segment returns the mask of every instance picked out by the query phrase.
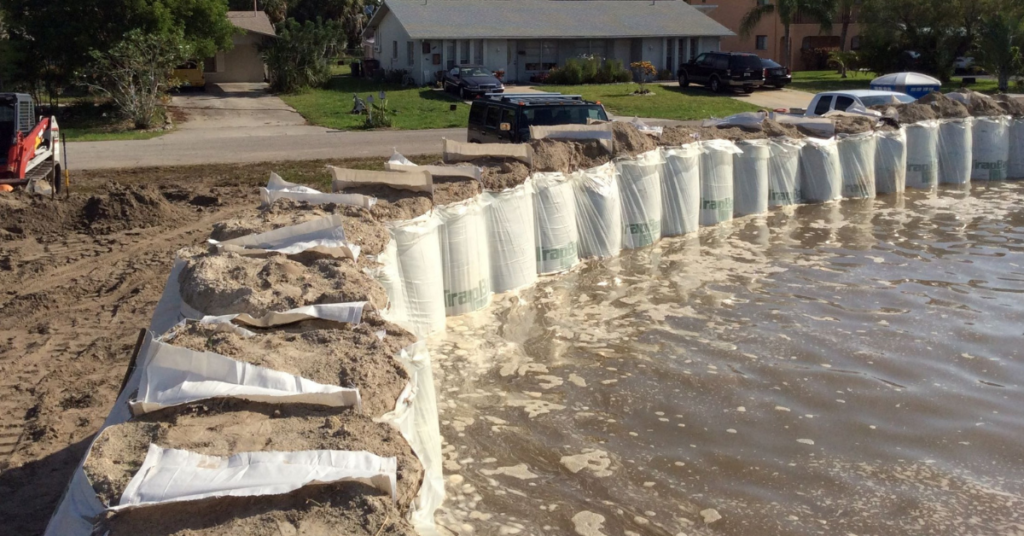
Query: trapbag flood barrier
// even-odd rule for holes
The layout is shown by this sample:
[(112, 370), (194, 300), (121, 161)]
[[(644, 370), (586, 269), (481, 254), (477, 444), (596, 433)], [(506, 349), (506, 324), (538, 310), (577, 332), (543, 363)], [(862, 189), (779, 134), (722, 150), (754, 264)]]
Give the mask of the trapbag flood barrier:
[(1010, 118), (1005, 116), (981, 117), (974, 118), (972, 134), (972, 161), (971, 181), (997, 181), (1006, 179), (1010, 147), (1009, 128)]
[(905, 127), (907, 139), (907, 161), (906, 188), (923, 189), (932, 189), (938, 185), (939, 167), (938, 163), (939, 139), (939, 130), (940, 126), (938, 121), (923, 121)]
[(734, 165), (733, 161), (734, 155), (743, 153), (734, 143), (726, 140), (709, 140), (700, 143), (702, 152), (700, 158), (701, 198), (700, 207), (700, 226), (712, 226), (733, 219), (734, 201)]
[(701, 150), (699, 144), (690, 144), (675, 148), (662, 148), (661, 180), (662, 198), (662, 236), (677, 236), (698, 231), (700, 220), (700, 158)]
[(938, 157), (938, 178), (940, 183), (947, 184), (967, 184), (971, 179), (973, 159), (972, 154), (973, 142), (972, 129), (973, 121), (971, 117), (961, 119), (945, 119), (940, 121), (939, 132)]
[(836, 140), (832, 139), (825, 140), (813, 138), (807, 138), (801, 152), (801, 195), (805, 201), (813, 203), (821, 203), (840, 199), (843, 181), (842, 168)]
[(876, 136), (874, 132), (859, 134), (841, 135), (837, 144), (842, 168), (843, 197), (857, 199), (874, 198), (876, 194), (875, 159), (876, 151)]
[(734, 155), (734, 178), (733, 185), (735, 202), (734, 207), (734, 215), (738, 217), (756, 214), (761, 214), (767, 212), (769, 205), (769, 174), (770, 142), (766, 140), (746, 140), (735, 143), (741, 153)]
[(633, 249), (645, 247), (653, 244), (661, 238), (662, 213), (661, 176), (662, 155), (659, 148), (632, 158), (619, 159), (616, 163), (616, 168), (619, 174), (619, 184), (622, 207), (622, 243), (624, 248)]
[(535, 219), (532, 180), (511, 189), (500, 192), (485, 192), (483, 196), (487, 211), (487, 245), (489, 249), (491, 281), (492, 290), (496, 293), (511, 291), (534, 283), (537, 278)]
[(536, 193), (534, 198), (536, 220), (535, 224), (537, 249), (536, 254), (537, 270), (539, 274), (555, 273), (569, 270), (579, 263), (578, 248), (578, 235), (575, 206), (576, 201), (572, 183), (561, 173), (535, 173), (533, 177)]
[(875, 169), (875, 184), (876, 192), (880, 194), (895, 193), (903, 193), (906, 185), (907, 161), (907, 141), (906, 130), (902, 128), (894, 131), (878, 132), (876, 138)]

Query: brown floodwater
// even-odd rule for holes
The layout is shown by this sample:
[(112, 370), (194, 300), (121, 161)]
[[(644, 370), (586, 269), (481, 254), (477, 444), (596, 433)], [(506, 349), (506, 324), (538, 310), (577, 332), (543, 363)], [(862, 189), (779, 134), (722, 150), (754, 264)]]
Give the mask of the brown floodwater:
[(998, 183), (965, 191), (909, 192), (905, 196), (797, 207), (738, 221), (606, 260), (587, 262), (568, 274), (546, 278), (518, 295), (502, 295), (485, 311), (450, 319), (446, 338), (432, 341), (443, 435), (448, 498), (437, 519), (456, 534), (721, 535), (1021, 535), (1024, 526), (1024, 183)]

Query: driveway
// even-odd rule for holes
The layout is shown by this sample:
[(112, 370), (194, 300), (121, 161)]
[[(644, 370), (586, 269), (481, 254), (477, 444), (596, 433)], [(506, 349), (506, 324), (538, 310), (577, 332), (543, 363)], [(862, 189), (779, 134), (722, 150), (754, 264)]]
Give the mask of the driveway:
[(170, 105), (171, 110), (185, 113), (187, 120), (177, 126), (182, 131), (234, 128), (258, 128), (272, 126), (301, 126), (306, 124), (303, 117), (277, 97), (267, 92), (267, 84), (215, 84), (208, 88), (206, 92), (186, 92), (173, 96)]

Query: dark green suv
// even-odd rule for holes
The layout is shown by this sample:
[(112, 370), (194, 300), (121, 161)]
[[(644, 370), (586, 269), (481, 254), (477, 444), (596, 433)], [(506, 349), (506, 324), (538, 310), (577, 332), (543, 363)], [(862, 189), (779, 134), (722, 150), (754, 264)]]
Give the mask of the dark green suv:
[(478, 143), (522, 143), (530, 140), (530, 126), (546, 126), (568, 124), (586, 125), (590, 120), (607, 121), (608, 116), (603, 106), (598, 102), (585, 101), (580, 95), (563, 95), (559, 93), (534, 93), (506, 94), (489, 94), (473, 102), (470, 112), (468, 128), (468, 141)]

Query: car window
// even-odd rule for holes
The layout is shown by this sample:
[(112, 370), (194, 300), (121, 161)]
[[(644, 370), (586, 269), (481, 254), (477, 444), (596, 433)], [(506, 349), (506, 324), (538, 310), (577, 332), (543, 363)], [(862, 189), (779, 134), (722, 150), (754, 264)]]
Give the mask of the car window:
[(729, 68), (735, 71), (758, 71), (763, 68), (759, 57), (752, 55), (735, 55), (730, 57)]
[(814, 115), (823, 115), (830, 111), (830, 106), (834, 96), (829, 95), (819, 97), (817, 104), (814, 109)]
[(909, 95), (896, 95), (895, 97), (900, 103), (904, 103), (905, 104), (915, 102), (917, 99)]
[(729, 58), (726, 56), (715, 56), (714, 68), (718, 70), (724, 70), (729, 68)]
[(502, 110), (500, 123), (509, 123), (513, 130), (515, 130), (515, 112), (513, 109), (506, 108), (502, 109)]
[(469, 124), (483, 124), (485, 115), (485, 111), (486, 107), (484, 105), (475, 103), (471, 107), (469, 119)]
[(531, 126), (545, 126), (567, 124), (587, 124), (588, 119), (607, 121), (607, 116), (603, 108), (598, 105), (583, 106), (579, 105), (572, 105), (568, 106), (547, 106), (527, 109), (523, 111), (523, 123), (517, 127), (521, 129)]
[(853, 98), (845, 96), (837, 96), (835, 104), (833, 109), (840, 111), (845, 111), (856, 102)]
[(485, 69), (478, 67), (462, 67), (459, 69), (461, 77), (471, 77), (492, 76), (491, 72)]
[(762, 62), (763, 67), (766, 68), (772, 69), (781, 67), (781, 65), (774, 61), (769, 59), (763, 59)]
[(496, 106), (491, 106), (487, 108), (486, 122), (486, 126), (490, 128), (498, 128), (499, 124), (500, 108)]
[(697, 56), (695, 60), (693, 60), (694, 64), (698, 64), (698, 65), (706, 63), (708, 58), (708, 54), (704, 53), (706, 54), (701, 54)]

